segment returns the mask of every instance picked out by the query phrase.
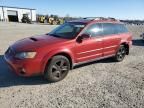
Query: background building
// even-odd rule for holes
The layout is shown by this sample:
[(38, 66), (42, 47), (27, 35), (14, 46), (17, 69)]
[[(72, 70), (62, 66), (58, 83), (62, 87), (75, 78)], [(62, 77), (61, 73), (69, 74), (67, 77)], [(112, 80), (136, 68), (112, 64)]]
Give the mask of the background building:
[(27, 14), (29, 18), (33, 21), (36, 21), (36, 9), (25, 8), (13, 7), (4, 6), (0, 6), (0, 20), (4, 21), (17, 22), (21, 22), (21, 20), (23, 16), (23, 14)]

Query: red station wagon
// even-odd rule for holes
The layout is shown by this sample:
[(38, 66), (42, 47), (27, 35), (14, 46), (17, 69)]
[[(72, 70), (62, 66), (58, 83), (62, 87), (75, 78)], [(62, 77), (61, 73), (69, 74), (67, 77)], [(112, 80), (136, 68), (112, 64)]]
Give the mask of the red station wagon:
[(123, 60), (125, 56), (129, 54), (129, 50), (131, 45), (132, 45), (132, 37), (130, 33), (128, 31), (124, 24), (113, 18), (105, 18), (99, 17), (97, 18), (85, 18), (80, 20), (74, 21), (70, 21), (58, 27), (49, 33), (44, 35), (36, 36), (28, 38), (23, 39), (19, 41), (18, 41), (9, 47), (4, 56), (7, 62), (14, 70), (18, 75), (22, 76), (43, 75), (48, 81), (53, 82), (59, 81), (65, 78), (69, 71), (71, 69), (75, 66), (80, 64), (111, 57), (112, 58), (119, 62)]

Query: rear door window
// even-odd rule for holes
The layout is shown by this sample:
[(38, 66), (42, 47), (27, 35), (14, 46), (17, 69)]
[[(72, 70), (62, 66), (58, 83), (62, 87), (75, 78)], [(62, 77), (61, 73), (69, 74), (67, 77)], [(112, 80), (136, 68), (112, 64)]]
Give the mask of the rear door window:
[(111, 35), (115, 34), (124, 33), (128, 32), (127, 28), (122, 24), (106, 23), (104, 23), (103, 26), (103, 35)]
[(114, 25), (111, 23), (103, 23), (103, 35), (110, 35), (115, 34), (116, 30), (115, 32)]

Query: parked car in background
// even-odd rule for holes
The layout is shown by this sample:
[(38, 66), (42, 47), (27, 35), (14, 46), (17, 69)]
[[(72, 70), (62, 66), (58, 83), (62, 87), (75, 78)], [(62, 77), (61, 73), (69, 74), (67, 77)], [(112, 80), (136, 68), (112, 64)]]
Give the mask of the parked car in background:
[(77, 65), (102, 59), (107, 58), (114, 58), (116, 62), (121, 62), (129, 52), (130, 47), (132, 44), (132, 36), (128, 31), (124, 24), (117, 20), (113, 18), (103, 18), (99, 17), (101, 18), (85, 18), (80, 20), (74, 21), (70, 21), (60, 26), (49, 33), (44, 35), (36, 36), (28, 38), (23, 39), (19, 41), (18, 41), (9, 47), (4, 56), (7, 62), (14, 70), (18, 75), (24, 76), (43, 75), (48, 81), (52, 82), (56, 82), (61, 80), (65, 78), (67, 75), (70, 69)]

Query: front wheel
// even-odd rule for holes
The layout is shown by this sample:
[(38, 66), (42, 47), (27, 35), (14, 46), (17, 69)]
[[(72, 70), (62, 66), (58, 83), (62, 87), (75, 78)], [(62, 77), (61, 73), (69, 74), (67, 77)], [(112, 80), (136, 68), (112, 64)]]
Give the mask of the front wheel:
[(120, 46), (114, 58), (117, 62), (119, 62), (123, 61), (124, 57), (125, 59), (126, 51), (126, 47), (125, 49), (124, 45), (120, 45)]
[(48, 65), (45, 71), (44, 77), (49, 81), (52, 82), (56, 82), (64, 79), (67, 75), (70, 69), (70, 63), (68, 59), (69, 58), (64, 57), (66, 56), (57, 55), (59, 56), (54, 56), (50, 62), (49, 64), (48, 62)]

